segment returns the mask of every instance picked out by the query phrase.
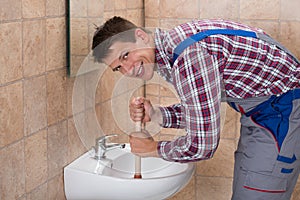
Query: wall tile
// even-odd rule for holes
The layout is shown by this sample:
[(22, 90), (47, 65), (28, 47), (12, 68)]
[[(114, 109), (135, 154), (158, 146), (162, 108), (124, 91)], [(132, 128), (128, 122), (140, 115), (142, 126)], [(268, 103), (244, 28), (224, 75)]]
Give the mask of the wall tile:
[(210, 18), (210, 19), (214, 18), (231, 19), (235, 20), (238, 19), (239, 15), (239, 0), (225, 0), (221, 1), (217, 0), (200, 0), (200, 10), (199, 10), (201, 19), (202, 18)]
[(73, 0), (69, 2), (71, 3), (70, 4), (71, 14), (70, 12), (71, 17), (76, 17), (83, 18), (87, 17), (88, 11), (88, 7), (87, 0)]
[(89, 45), (88, 40), (89, 42), (88, 35), (88, 30), (87, 28), (88, 22), (87, 18), (73, 18), (72, 17), (70, 26), (71, 30), (70, 36), (71, 38), (71, 54), (74, 55), (87, 55), (89, 51), (88, 47)]
[(138, 26), (144, 26), (144, 23), (142, 19), (143, 13), (144, 12), (140, 9), (137, 9), (133, 10), (127, 10), (127, 12), (126, 19), (127, 19)]
[[(125, 4), (127, 4), (126, 0), (115, 0), (114, 8), (117, 10), (124, 9), (128, 8), (127, 7), (127, 5)], [(135, 0), (135, 1), (137, 5), (137, 1)]]
[(66, 118), (67, 112), (67, 94), (66, 90), (67, 88), (66, 73), (65, 69), (61, 70), (52, 72), (47, 75), (47, 113), (48, 125), (54, 124), (55, 123)]
[(24, 18), (31, 18), (44, 17), (46, 12), (45, 1), (46, 0), (22, 0), (22, 13)]
[(51, 70), (61, 68), (66, 66), (66, 34), (65, 19), (66, 18), (63, 17), (59, 18), (52, 18), (46, 19), (46, 50), (46, 68), (48, 71)]
[(22, 86), (23, 88), (22, 82), (17, 82), (17, 83), (2, 87), (0, 87), (0, 122), (1, 120), (0, 127), (0, 147), (7, 145), (20, 139), (24, 136), (23, 129), (23, 91)]
[(243, 19), (278, 19), (280, 14), (280, 0), (240, 0), (240, 18)]
[(0, 151), (0, 175), (1, 179), (0, 192), (0, 199), (3, 200), (9, 200), (16, 199), (22, 196), (25, 192), (25, 179), (24, 156), (24, 142), (20, 141), (6, 148), (5, 148)]
[(63, 0), (46, 0), (46, 15), (49, 16), (60, 16), (65, 14), (66, 7), (65, 2), (67, 1)]
[(99, 82), (97, 86), (96, 96), (99, 98), (96, 98), (101, 100), (102, 102), (107, 100), (110, 99), (113, 93), (115, 81), (115, 73), (113, 73), (108, 67), (103, 73), (101, 77), (99, 77)]
[(36, 20), (34, 21), (24, 21), (23, 24), (23, 45), (24, 43), (23, 50), (23, 62), (24, 76), (31, 76), (39, 74), (45, 72), (45, 21), (43, 20)]
[[(22, 0), (1, 0), (0, 15), (0, 21), (5, 20), (11, 20), (20, 19), (22, 16)], [(12, 9), (13, 7), (14, 11), (12, 13)]]
[(68, 162), (71, 162), (87, 151), (86, 147), (84, 147), (83, 143), (82, 143), (77, 131), (75, 125), (73, 118), (72, 118), (68, 120), (68, 157)]
[(93, 17), (102, 17), (103, 15), (104, 9), (103, 4), (103, 0), (88, 0), (88, 16)]
[(298, 0), (289, 0), (287, 1), (281, 0), (281, 12), (280, 19), (283, 20), (299, 20), (300, 18), (300, 14), (299, 10), (300, 6), (300, 1)]
[(143, 0), (127, 0), (127, 9), (132, 9), (143, 8)]
[(104, 12), (110, 11), (114, 11), (115, 5), (115, 0), (104, 0), (104, 6), (103, 4), (104, 10)]
[(295, 187), (295, 189), (292, 195), (291, 200), (299, 200), (300, 194), (300, 178), (298, 178), (298, 181)]
[(195, 177), (192, 177), (192, 178), (188, 184), (180, 191), (172, 197), (167, 200), (184, 200), (182, 199), (194, 200), (196, 197), (196, 193), (195, 188), (196, 190), (195, 183)]
[(197, 176), (196, 183), (196, 190), (197, 200), (226, 200), (231, 199), (231, 194), (232, 180), (231, 178), (215, 177), (205, 177)]
[(21, 66), (22, 58), (22, 38), (21, 23), (17, 22), (13, 22), (11, 23), (6, 23), (0, 24), (0, 49), (1, 53), (0, 60), (0, 84), (2, 84), (22, 78), (22, 64)]
[(43, 130), (25, 139), (25, 161), (26, 183), (26, 192), (29, 192), (47, 180), (48, 176), (47, 169), (47, 131)]
[(223, 105), (225, 110), (225, 111), (222, 112), (225, 114), (225, 119), (221, 120), (222, 123), (225, 123), (223, 124), (221, 124), (221, 138), (234, 139), (236, 138), (237, 132), (237, 121), (239, 121), (240, 115), (239, 113), (238, 113), (234, 110), (228, 105)]
[(159, 9), (160, 4), (159, 0), (147, 0), (143, 1), (145, 2), (144, 9), (145, 7), (145, 16), (148, 17), (155, 18), (159, 18), (160, 14)]
[(195, 18), (195, 13), (199, 13), (197, 11), (199, 3), (199, 1), (197, 0), (185, 0), (171, 1), (173, 2), (166, 0), (160, 0), (160, 17), (165, 18), (176, 18), (174, 19), (181, 18), (191, 18), (191, 19)]
[(145, 22), (145, 27), (151, 27), (149, 28), (154, 27), (160, 27), (159, 24), (159, 19), (153, 19), (147, 18)]
[(47, 183), (44, 184), (38, 187), (29, 193), (27, 195), (27, 200), (43, 200), (47, 199)]
[(62, 121), (62, 122), (48, 128), (48, 139), (47, 143), (48, 149), (48, 178), (52, 178), (60, 174), (62, 174), (63, 170), (63, 166), (64, 168), (68, 162), (68, 138), (67, 125), (67, 121)]
[(280, 28), (280, 39), (279, 41), (293, 53), (299, 60), (300, 58), (300, 47), (299, 49), (300, 43), (300, 22), (298, 21), (294, 21), (296, 22), (290, 21), (292, 22), (282, 22)]
[(242, 20), (241, 22), (248, 25), (262, 29), (269, 35), (275, 39), (279, 39), (279, 36), (280, 32), (279, 27), (280, 25), (278, 20), (268, 20), (264, 21), (256, 20), (248, 20), (244, 21)]
[(46, 99), (47, 99), (46, 86), (46, 80), (45, 76), (40, 76), (42, 77), (37, 77), (32, 79), (26, 80), (24, 83), (24, 129), (25, 135), (28, 135), (34, 132), (46, 127), (47, 125), (47, 116), (46, 112), (47, 108)]
[[(207, 176), (218, 177), (233, 177), (234, 156), (234, 153), (236, 149), (236, 140), (222, 139), (221, 138), (219, 146), (213, 158), (206, 161), (202, 161), (197, 163), (197, 175)], [(219, 164), (222, 163), (221, 165)]]
[(48, 198), (46, 199), (53, 200), (66, 200), (65, 194), (64, 193), (64, 189), (63, 176), (64, 175), (60, 174), (49, 181), (48, 186)]

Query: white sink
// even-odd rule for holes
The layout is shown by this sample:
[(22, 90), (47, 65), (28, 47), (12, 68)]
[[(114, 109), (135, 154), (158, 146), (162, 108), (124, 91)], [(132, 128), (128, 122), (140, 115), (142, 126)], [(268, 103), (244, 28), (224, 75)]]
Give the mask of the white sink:
[(106, 153), (107, 159), (112, 160), (112, 164), (108, 161), (98, 161), (93, 158), (94, 154), (93, 150), (86, 153), (64, 168), (64, 175), (65, 193), (68, 200), (154, 200), (162, 200), (170, 197), (182, 189), (190, 180), (195, 170), (195, 165), (191, 163), (178, 163), (168, 162), (159, 158), (142, 158), (142, 179), (133, 179), (135, 168), (135, 156), (130, 152), (130, 148), (127, 143), (124, 149), (117, 149), (111, 150)]

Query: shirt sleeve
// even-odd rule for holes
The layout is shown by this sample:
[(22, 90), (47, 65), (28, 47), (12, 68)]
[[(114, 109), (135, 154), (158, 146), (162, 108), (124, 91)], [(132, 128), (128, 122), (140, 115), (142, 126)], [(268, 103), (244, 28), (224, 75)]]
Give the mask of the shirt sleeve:
[[(221, 80), (218, 67), (212, 56), (208, 54), (204, 49), (203, 51), (197, 42), (196, 44), (189, 47), (184, 52), (177, 60), (174, 64), (174, 85), (179, 95), (182, 104), (168, 108), (164, 108), (169, 112), (162, 112), (165, 126), (167, 127), (175, 124), (180, 128), (180, 124), (184, 124), (187, 134), (172, 141), (160, 141), (158, 145), (158, 153), (164, 160), (179, 162), (189, 162), (207, 159), (212, 157), (218, 145), (220, 136), (220, 115), (221, 93)], [(184, 123), (178, 121), (178, 119), (184, 120)]]
[(183, 113), (181, 111), (181, 104), (176, 104), (166, 107), (159, 107), (160, 110), (162, 114), (163, 120), (161, 126), (165, 128), (176, 128), (181, 129), (185, 128), (185, 122)]

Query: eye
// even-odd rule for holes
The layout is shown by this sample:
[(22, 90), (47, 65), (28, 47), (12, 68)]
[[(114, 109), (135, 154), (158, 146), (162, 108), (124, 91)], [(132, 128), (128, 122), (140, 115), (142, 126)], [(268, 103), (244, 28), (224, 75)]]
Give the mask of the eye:
[(122, 60), (127, 60), (129, 53), (130, 52), (126, 52), (122, 57)]
[(120, 71), (121, 66), (120, 65), (112, 69), (114, 71), (112, 72)]

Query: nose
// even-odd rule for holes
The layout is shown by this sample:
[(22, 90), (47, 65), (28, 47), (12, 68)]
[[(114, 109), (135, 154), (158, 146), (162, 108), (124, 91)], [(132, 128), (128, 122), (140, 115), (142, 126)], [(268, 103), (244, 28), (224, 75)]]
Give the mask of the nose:
[(132, 62), (129, 60), (123, 60), (121, 63), (121, 73), (125, 75), (129, 75), (128, 76), (132, 74), (134, 67), (133, 62)]

